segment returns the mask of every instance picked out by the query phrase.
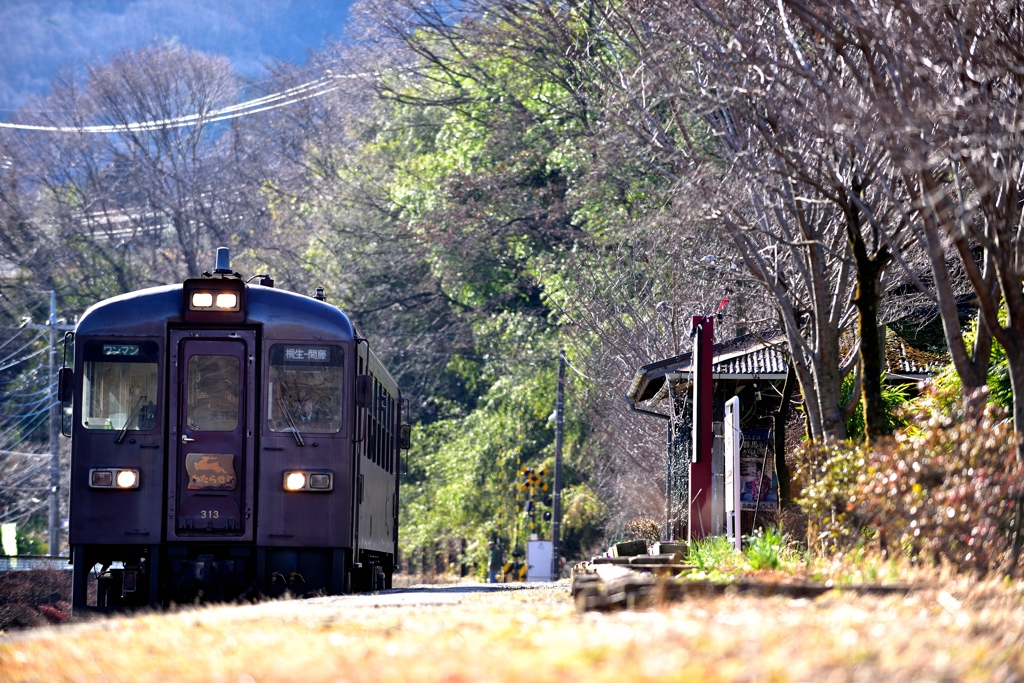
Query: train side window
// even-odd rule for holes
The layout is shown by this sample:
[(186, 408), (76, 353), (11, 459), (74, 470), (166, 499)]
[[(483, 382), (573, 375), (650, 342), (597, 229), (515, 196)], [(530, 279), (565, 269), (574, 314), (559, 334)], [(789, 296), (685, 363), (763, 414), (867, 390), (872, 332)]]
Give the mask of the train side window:
[(188, 396), (187, 417), (189, 429), (197, 431), (229, 432), (237, 429), (239, 421), (239, 387), (240, 367), (239, 360), (236, 356), (195, 354), (188, 359)]
[(276, 433), (297, 430), (301, 433), (338, 433), (343, 425), (343, 350), (340, 346), (295, 344), (274, 344), (270, 350), (266, 414), (268, 418), (268, 428)]
[(365, 457), (389, 473), (394, 473), (394, 460), (393, 453), (395, 441), (394, 423), (394, 413), (395, 401), (383, 385), (374, 377), (373, 382), (372, 398), (367, 410), (367, 429)]
[(89, 341), (85, 343), (83, 383), (82, 422), (85, 429), (122, 429), (127, 425), (128, 430), (149, 431), (156, 427), (158, 408), (157, 380), (158, 376), (158, 345), (154, 342)]

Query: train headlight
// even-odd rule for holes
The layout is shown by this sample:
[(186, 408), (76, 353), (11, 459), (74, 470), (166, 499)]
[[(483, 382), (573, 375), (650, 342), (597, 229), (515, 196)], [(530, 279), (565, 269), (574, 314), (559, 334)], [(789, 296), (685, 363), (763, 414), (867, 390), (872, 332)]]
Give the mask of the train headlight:
[(212, 307), (214, 302), (213, 294), (208, 292), (195, 292), (192, 294), (191, 307), (194, 309), (204, 309)]
[(234, 293), (218, 293), (216, 296), (216, 309), (233, 310), (237, 309), (238, 303), (238, 296)]
[(134, 488), (138, 481), (138, 474), (133, 470), (121, 470), (117, 472), (116, 481), (118, 488)]
[(96, 468), (89, 471), (89, 487), (95, 489), (138, 489), (140, 481), (140, 470), (131, 468)]
[(308, 470), (296, 471), (284, 472), (283, 486), (286, 491), (329, 492), (333, 490), (333, 472), (325, 470)]
[(182, 287), (183, 318), (185, 322), (229, 324), (246, 322), (246, 284), (239, 279), (228, 277), (226, 273), (221, 273), (222, 277), (194, 279), (186, 280)]

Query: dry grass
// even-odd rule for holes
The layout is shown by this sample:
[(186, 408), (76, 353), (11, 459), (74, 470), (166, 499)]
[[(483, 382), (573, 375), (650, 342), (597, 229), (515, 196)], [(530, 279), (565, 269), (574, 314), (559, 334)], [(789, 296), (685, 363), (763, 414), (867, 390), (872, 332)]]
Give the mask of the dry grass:
[(44, 625), (48, 623), (61, 623), (66, 620), (70, 610), (71, 588), (71, 572), (62, 570), (47, 569), (45, 570), (14, 571), (0, 572), (0, 632), (11, 629)]
[(471, 577), (460, 577), (454, 574), (419, 574), (397, 573), (393, 575), (393, 588), (406, 588), (411, 586), (428, 585), (446, 585), (475, 582), (476, 579)]
[(566, 586), (490, 593), (431, 592), (426, 595), (443, 603), (408, 606), (373, 606), (389, 596), (286, 601), (243, 607), (222, 606), (163, 614), (145, 614), (21, 632), (0, 639), (0, 680), (7, 681), (262, 681), (673, 681), (860, 681), (1019, 680), (1024, 674), (1024, 585), (1000, 582), (972, 583), (961, 581), (899, 597), (874, 598), (832, 593), (813, 601), (733, 596), (697, 599), (638, 612), (575, 613)]

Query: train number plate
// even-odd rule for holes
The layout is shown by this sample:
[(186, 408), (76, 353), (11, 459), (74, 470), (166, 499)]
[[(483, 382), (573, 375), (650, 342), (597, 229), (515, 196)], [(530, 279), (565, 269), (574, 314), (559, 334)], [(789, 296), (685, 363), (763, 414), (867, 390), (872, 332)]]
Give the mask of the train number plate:
[(237, 483), (237, 478), (234, 467), (234, 455), (218, 453), (188, 453), (185, 459), (185, 465), (189, 477), (188, 490), (235, 490)]

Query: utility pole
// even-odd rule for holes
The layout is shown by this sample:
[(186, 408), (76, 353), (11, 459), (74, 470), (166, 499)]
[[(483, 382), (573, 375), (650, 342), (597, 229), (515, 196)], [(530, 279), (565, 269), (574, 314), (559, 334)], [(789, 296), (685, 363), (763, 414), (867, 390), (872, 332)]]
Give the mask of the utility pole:
[(562, 468), (562, 452), (564, 433), (564, 395), (565, 373), (565, 357), (564, 350), (560, 350), (559, 363), (557, 393), (555, 413), (556, 430), (555, 441), (555, 463), (554, 470), (552, 524), (551, 528), (552, 538), (552, 566), (551, 575), (554, 581), (560, 579), (560, 534), (561, 512)]
[(49, 534), (48, 539), (50, 556), (58, 556), (60, 552), (60, 525), (59, 506), (60, 472), (59, 440), (63, 416), (60, 403), (57, 397), (57, 378), (58, 372), (57, 347), (58, 331), (74, 330), (74, 326), (58, 324), (55, 292), (51, 290), (49, 294), (50, 298), (49, 317), (46, 325), (28, 325), (27, 327), (35, 329), (49, 329), (49, 386), (51, 390), (49, 413), (50, 482), (49, 507)]

